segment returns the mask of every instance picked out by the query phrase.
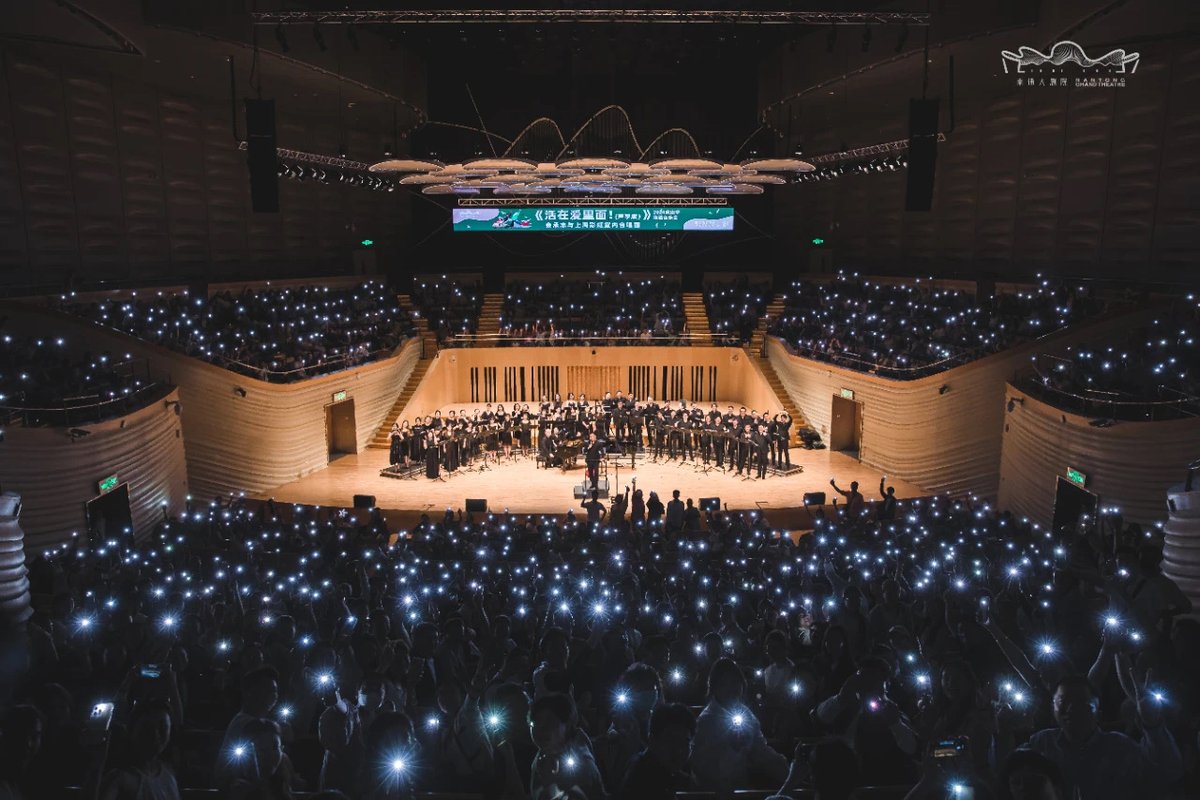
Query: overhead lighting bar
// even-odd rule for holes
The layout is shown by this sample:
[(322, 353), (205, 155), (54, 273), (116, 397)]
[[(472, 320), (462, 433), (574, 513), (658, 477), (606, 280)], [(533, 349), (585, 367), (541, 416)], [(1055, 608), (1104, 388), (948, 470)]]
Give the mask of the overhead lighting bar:
[(927, 26), (931, 20), (928, 12), (832, 11), (797, 11), (626, 9), (445, 9), (437, 10), (297, 11), (269, 11), (251, 13), (255, 25), (298, 25), (302, 24), (353, 25), (387, 24), (396, 25), (419, 24), (540, 24), (563, 23), (692, 24), (821, 25), (900, 25)]
[[(807, 161), (814, 164), (824, 164), (868, 158), (893, 153), (907, 151), (909, 145), (908, 138), (889, 142), (866, 146), (843, 151), (806, 157)], [(939, 143), (947, 141), (944, 133), (937, 133), (937, 139)]]
[[(284, 148), (276, 148), (277, 159), (299, 163), (323, 166), (341, 170), (366, 172), (371, 165), (370, 163), (351, 160), (338, 157)], [(246, 141), (241, 141), (238, 146), (239, 150), (246, 151), (248, 146)]]

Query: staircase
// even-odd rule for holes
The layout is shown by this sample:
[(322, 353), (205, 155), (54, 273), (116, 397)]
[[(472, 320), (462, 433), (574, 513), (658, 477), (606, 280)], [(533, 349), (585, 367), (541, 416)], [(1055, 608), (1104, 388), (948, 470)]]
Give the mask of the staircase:
[[(501, 322), (500, 318), (503, 308), (505, 295), (501, 293), (485, 293), (476, 328), (477, 334), (490, 336), (494, 336), (500, 333)], [(485, 344), (492, 344), (492, 342), (485, 342)]]
[[(706, 334), (711, 333), (710, 325), (704, 301), (704, 296), (702, 292), (686, 292), (681, 295), (687, 328), (692, 334)], [(697, 343), (701, 346), (711, 346), (711, 342), (706, 340)]]
[[(784, 301), (778, 293), (767, 305), (764, 315), (760, 318), (752, 336), (749, 348), (750, 352), (760, 358), (763, 354), (767, 329), (774, 320), (781, 316), (784, 310)], [(793, 413), (789, 410), (789, 414)]]
[(433, 361), (432, 357), (419, 359), (394, 404), (375, 433), (368, 446), (372, 448), (379, 448), (386, 449), (390, 447), (389, 435), (392, 424), (400, 419), (408, 403)]
[(801, 429), (808, 427), (807, 420), (795, 405), (769, 359), (760, 356), (762, 349), (756, 350), (746, 346), (745, 351), (752, 364), (757, 365), (782, 407), (792, 419), (792, 426), (790, 430), (790, 445), (799, 446), (803, 443), (800, 437)]

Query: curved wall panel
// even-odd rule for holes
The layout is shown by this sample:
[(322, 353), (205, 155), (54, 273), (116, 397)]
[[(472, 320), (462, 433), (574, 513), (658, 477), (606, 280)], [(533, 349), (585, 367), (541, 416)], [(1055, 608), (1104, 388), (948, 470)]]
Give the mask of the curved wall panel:
[(408, 340), (392, 356), (363, 366), (294, 383), (282, 384), (268, 383), (203, 362), (78, 318), (23, 303), (8, 303), (3, 309), (11, 324), (63, 330), (76, 336), (90, 337), (96, 349), (107, 348), (148, 360), (153, 374), (177, 387), (183, 408), (183, 434), (187, 442), (187, 474), (192, 493), (202, 496), (232, 492), (260, 493), (326, 466), (330, 459), (326, 430), (326, 410), (336, 393), (344, 390), (354, 403), (357, 447), (363, 450), (395, 400), (420, 355), (420, 340)]
[(4, 441), (0, 443), (0, 484), (22, 495), (21, 526), (26, 534), (26, 547), (37, 551), (87, 531), (86, 504), (98, 495), (98, 481), (115, 474), (121, 483), (127, 483), (135, 535), (145, 535), (162, 517), (164, 508), (171, 513), (182, 512), (189, 489), (182, 426), (184, 418), (176, 414), (171, 402), (180, 400), (180, 392), (174, 389), (170, 395), (126, 416), (91, 425), (78, 426), (89, 434), (72, 438), (66, 428), (6, 428)]
[(1154, 422), (1120, 422), (1104, 428), (1090, 426), (1090, 418), (1064, 412), (1009, 385), (1006, 397), (1022, 398), (1004, 418), (999, 497), (999, 506), (1047, 524), (1052, 519), (1057, 476), (1064, 476), (1068, 465), (1088, 475), (1087, 489), (1098, 495), (1103, 505), (1119, 507), (1125, 519), (1144, 524), (1164, 520), (1167, 515), (1167, 491), (1186, 471), (1186, 465), (1200, 457), (1200, 419), (1171, 420)]
[(861, 405), (861, 461), (933, 492), (972, 493), (995, 498), (1000, 480), (1000, 458), (1006, 384), (1034, 352), (1056, 353), (1070, 343), (1102, 337), (1130, 326), (1154, 311), (1141, 310), (1102, 318), (1093, 324), (1052, 334), (1041, 341), (1014, 348), (938, 374), (913, 381), (892, 380), (789, 354), (777, 337), (767, 337), (766, 353), (789, 394), (812, 426), (827, 440), (832, 414), (832, 398), (847, 388)]

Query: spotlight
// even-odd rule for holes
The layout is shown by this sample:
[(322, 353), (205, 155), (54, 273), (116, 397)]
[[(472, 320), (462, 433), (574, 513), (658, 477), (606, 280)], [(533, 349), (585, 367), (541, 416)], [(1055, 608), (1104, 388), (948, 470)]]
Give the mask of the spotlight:
[(346, 34), (347, 38), (350, 43), (352, 48), (355, 52), (359, 52), (360, 49), (356, 31), (353, 25), (349, 25), (346, 29)]
[(950, 389), (949, 385), (944, 384), (938, 388), (939, 395), (943, 395), (947, 393)]
[(862, 36), (862, 52), (867, 52), (870, 47), (872, 32), (869, 26), (864, 26)]
[(907, 24), (903, 25), (899, 34), (895, 50), (896, 53), (901, 53), (905, 45), (906, 45), (909, 33)]
[(327, 51), (327, 46), (318, 24), (314, 24), (313, 31), (313, 38), (319, 49), (322, 53)]
[(287, 53), (290, 49), (285, 33), (284, 29), (282, 24), (278, 24), (275, 30), (275, 37), (279, 45), (282, 52)]

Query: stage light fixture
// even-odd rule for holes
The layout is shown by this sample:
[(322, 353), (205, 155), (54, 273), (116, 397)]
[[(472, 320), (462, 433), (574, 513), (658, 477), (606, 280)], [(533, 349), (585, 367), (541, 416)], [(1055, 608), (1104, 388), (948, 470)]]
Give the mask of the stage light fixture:
[(313, 38), (319, 49), (323, 53), (327, 51), (327, 47), (322, 33), (318, 24), (314, 24), (312, 33)]
[(901, 53), (905, 45), (906, 45), (909, 33), (907, 24), (903, 25), (899, 34), (895, 50), (896, 53)]
[(836, 45), (838, 33), (836, 25), (831, 25), (827, 37), (827, 52), (832, 53), (834, 52)]
[(290, 51), (289, 44), (287, 40), (283, 25), (281, 24), (276, 26), (275, 33), (275, 37), (279, 45), (282, 52), (286, 53)]
[(360, 51), (360, 47), (355, 27), (352, 24), (346, 27), (346, 37), (355, 53)]
[(864, 26), (862, 34), (862, 52), (866, 52), (869, 50), (872, 36), (872, 32), (869, 26)]

